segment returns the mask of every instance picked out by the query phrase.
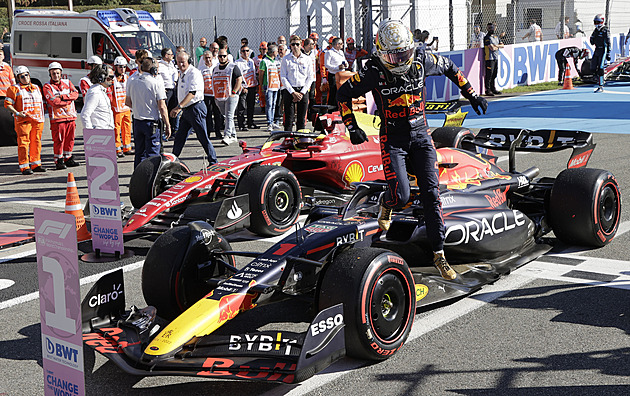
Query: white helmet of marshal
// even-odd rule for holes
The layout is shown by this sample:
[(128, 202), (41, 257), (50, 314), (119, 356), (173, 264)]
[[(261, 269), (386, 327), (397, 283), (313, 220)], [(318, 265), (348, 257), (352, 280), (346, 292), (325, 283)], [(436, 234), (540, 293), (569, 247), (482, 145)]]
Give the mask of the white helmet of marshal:
[(96, 64), (100, 65), (103, 64), (102, 60), (99, 56), (95, 55), (91, 56), (87, 59), (87, 64)]
[(15, 66), (14, 73), (16, 77), (20, 75), (25, 73), (30, 74), (29, 69), (25, 66), (21, 65), (16, 67)]
[(48, 70), (49, 72), (54, 69), (58, 69), (62, 71), (63, 71), (62, 65), (58, 62), (51, 62), (48, 67)]
[(412, 32), (399, 20), (390, 20), (389, 19), (380, 23), (375, 41), (378, 56), (384, 66), (390, 70), (393, 74), (402, 75), (406, 73), (409, 69), (414, 57), (415, 49)]
[(119, 56), (115, 58), (114, 62), (114, 66), (127, 66), (127, 62), (125, 58), (123, 56)]

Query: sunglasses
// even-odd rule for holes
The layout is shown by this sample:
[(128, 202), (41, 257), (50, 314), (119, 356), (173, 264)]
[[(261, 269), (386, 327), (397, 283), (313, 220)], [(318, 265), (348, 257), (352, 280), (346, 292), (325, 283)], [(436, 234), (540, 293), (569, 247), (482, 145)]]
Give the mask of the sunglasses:
[(239, 52), (243, 53), (247, 53), (250, 51), (247, 49), (243, 49)]
[(21, 79), (22, 78), (24, 78), (30, 75), (27, 73), (24, 74), (21, 74), (17, 77)]
[(113, 75), (108, 75), (106, 78), (106, 80), (112, 80), (116, 77)]
[(227, 55), (218, 55), (218, 58), (227, 58)]
[(298, 42), (294, 42), (296, 43), (291, 43), (291, 46), (299, 46), (302, 44)]

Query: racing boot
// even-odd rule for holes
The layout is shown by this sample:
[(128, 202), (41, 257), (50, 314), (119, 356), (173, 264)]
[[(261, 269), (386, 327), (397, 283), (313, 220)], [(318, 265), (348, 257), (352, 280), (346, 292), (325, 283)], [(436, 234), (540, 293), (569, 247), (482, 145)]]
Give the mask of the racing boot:
[(439, 270), (440, 274), (444, 279), (449, 280), (453, 280), (456, 278), (457, 274), (450, 266), (446, 260), (443, 251), (438, 252), (434, 252), (434, 256), (433, 263), (435, 267)]
[(391, 221), (392, 209), (386, 207), (382, 204), (380, 204), (379, 214), (378, 217), (378, 221), (379, 227), (385, 231), (388, 231), (390, 227), (391, 223)]

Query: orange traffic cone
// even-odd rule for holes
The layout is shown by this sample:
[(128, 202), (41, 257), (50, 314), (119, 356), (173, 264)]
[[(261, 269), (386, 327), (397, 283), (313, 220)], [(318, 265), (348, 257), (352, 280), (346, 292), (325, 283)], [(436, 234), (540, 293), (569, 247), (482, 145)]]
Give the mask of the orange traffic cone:
[(66, 196), (65, 213), (72, 214), (76, 217), (77, 241), (84, 241), (91, 238), (89, 231), (88, 231), (79, 196), (78, 191), (73, 173), (69, 171), (67, 181), (67, 189)]
[(565, 75), (564, 79), (563, 90), (569, 90), (574, 89), (572, 82), (571, 73), (571, 68), (569, 63), (567, 63), (566, 66)]

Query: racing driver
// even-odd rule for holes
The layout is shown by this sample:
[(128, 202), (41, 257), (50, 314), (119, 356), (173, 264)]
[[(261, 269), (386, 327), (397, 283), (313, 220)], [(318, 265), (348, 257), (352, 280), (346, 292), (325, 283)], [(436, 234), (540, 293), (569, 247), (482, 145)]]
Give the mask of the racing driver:
[(414, 62), (415, 45), (410, 31), (400, 20), (384, 20), (379, 26), (375, 41), (377, 52), (366, 63), (365, 67), (340, 87), (337, 97), (344, 122), (349, 132), (351, 142), (356, 145), (368, 140), (364, 131), (357, 125), (352, 109), (352, 99), (372, 90), (382, 120), (380, 130), (380, 143), (384, 174), (390, 188), (380, 196), (379, 226), (386, 232), (390, 227), (392, 210), (403, 207), (410, 199), (410, 188), (405, 161), (407, 158), (417, 178), (422, 200), (427, 233), (434, 252), (433, 262), (443, 278), (451, 280), (457, 276), (446, 260), (443, 249), (445, 234), (439, 190), (437, 154), (428, 130), (425, 114), (424, 83), (425, 76), (443, 74), (456, 84), (478, 114), (487, 110), (487, 101), (476, 94), (468, 81), (450, 59), (434, 54), (418, 51)]

